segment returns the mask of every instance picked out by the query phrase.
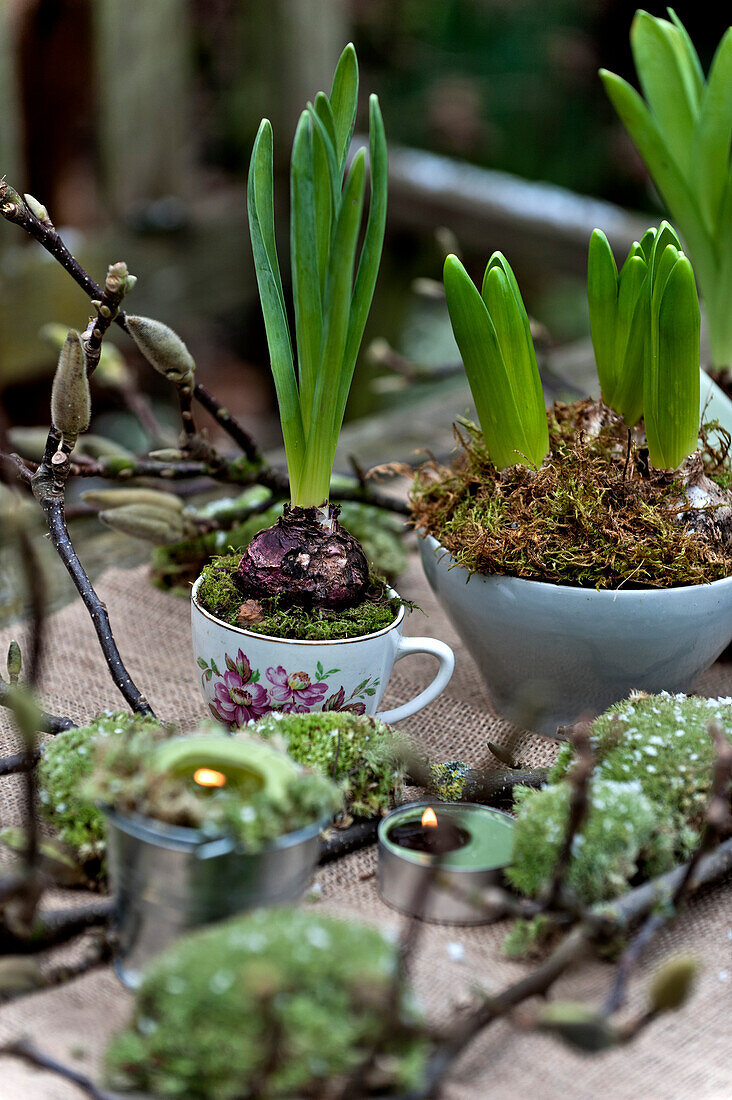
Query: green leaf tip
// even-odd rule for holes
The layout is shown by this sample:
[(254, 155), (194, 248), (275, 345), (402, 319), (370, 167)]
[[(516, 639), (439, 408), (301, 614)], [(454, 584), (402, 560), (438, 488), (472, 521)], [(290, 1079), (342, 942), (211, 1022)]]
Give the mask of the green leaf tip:
[(290, 182), (290, 250), (295, 321), (293, 349), (275, 239), (273, 200), (272, 126), (263, 119), (252, 150), (247, 201), (251, 240), (286, 453), (292, 503), (304, 506), (319, 504), (328, 497), (333, 461), (358, 352), (372, 298), (382, 251), (386, 213), (386, 145), (378, 102), (371, 96), (369, 153), (370, 201), (360, 257), (358, 249), (366, 188), (366, 153), (360, 149), (346, 174), (347, 158), (355, 123), (358, 99), (358, 62), (352, 42), (343, 49), (335, 71), (329, 97), (320, 91), (301, 114), (293, 143)]
[(620, 119), (646, 165), (650, 175), (678, 230), (693, 264), (704, 301), (714, 367), (723, 367), (732, 361), (732, 175), (729, 140), (732, 135), (732, 28), (726, 30), (718, 46), (707, 77), (689, 34), (673, 8), (668, 7), (668, 20), (639, 9), (632, 20), (630, 31), (631, 46), (642, 96), (622, 78), (602, 68), (599, 76)]
[(512, 270), (502, 253), (494, 253), (486, 267), (481, 295), (457, 256), (449, 253), (443, 265), (443, 278), (450, 320), (467, 375), (487, 449), (492, 460), (499, 470), (520, 463), (539, 466), (549, 449), (547, 418), (528, 320)]

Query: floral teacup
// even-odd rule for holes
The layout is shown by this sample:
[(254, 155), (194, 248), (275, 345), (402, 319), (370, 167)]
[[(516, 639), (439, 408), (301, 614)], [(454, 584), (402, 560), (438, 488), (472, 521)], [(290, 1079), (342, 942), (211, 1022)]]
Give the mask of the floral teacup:
[(404, 606), (390, 626), (358, 638), (325, 641), (287, 640), (263, 635), (222, 622), (201, 606), (196, 597), (200, 580), (193, 586), (191, 606), (194, 656), (204, 699), (212, 715), (232, 728), (271, 712), (304, 713), (315, 711), (348, 711), (359, 714), (376, 714), (395, 662), (410, 653), (428, 653), (437, 657), (440, 666), (433, 681), (410, 701), (377, 716), (390, 724), (415, 714), (439, 695), (452, 677), (455, 656), (447, 645), (433, 638), (402, 638)]

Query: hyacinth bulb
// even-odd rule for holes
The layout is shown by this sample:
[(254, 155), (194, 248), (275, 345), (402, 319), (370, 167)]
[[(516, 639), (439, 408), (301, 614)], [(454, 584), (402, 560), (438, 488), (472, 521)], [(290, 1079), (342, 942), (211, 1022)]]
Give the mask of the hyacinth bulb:
[(367, 587), (369, 572), (367, 559), (359, 542), (338, 523), (339, 508), (333, 505), (326, 510), (288, 506), (275, 525), (258, 533), (247, 547), (239, 566), (239, 584), (244, 596), (262, 598), (278, 596), (282, 607), (295, 605), (329, 608), (345, 608), (359, 603)]

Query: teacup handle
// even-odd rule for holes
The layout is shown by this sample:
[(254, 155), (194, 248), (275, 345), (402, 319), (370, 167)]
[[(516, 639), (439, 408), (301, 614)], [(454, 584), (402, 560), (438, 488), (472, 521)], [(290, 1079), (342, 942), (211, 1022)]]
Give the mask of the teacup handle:
[(400, 637), (395, 662), (410, 654), (419, 653), (427, 653), (437, 657), (439, 664), (438, 672), (432, 682), (414, 698), (400, 706), (384, 712), (379, 713), (376, 717), (385, 722), (392, 723), (402, 720), (416, 713), (439, 696), (450, 680), (454, 669), (455, 659), (452, 648), (437, 639)]

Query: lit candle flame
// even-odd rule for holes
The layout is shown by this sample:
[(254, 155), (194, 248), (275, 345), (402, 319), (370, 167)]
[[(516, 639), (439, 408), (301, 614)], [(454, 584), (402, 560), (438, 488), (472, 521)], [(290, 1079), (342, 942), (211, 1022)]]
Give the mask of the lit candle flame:
[(437, 818), (434, 810), (429, 806), (423, 813), (421, 820), (422, 827), (436, 827), (438, 824)]
[(193, 780), (198, 784), (205, 787), (221, 787), (225, 785), (227, 781), (226, 776), (220, 771), (205, 767), (197, 768), (193, 775)]

